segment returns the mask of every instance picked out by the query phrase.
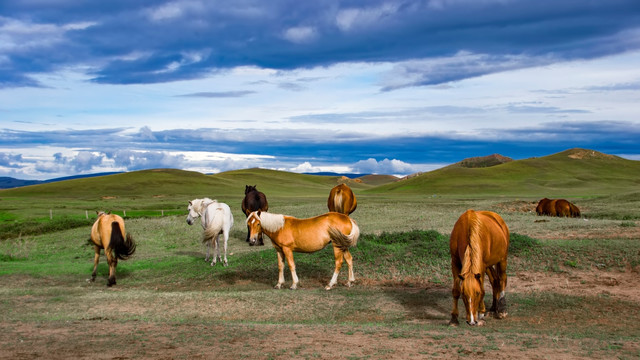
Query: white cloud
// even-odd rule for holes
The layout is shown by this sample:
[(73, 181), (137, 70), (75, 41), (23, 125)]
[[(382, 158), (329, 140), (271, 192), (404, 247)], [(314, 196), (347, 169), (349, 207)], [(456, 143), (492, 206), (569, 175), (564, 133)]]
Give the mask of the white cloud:
[(305, 43), (313, 40), (317, 35), (317, 30), (312, 27), (302, 26), (304, 27), (293, 27), (286, 30), (283, 35), (285, 39), (291, 42), (296, 43)]

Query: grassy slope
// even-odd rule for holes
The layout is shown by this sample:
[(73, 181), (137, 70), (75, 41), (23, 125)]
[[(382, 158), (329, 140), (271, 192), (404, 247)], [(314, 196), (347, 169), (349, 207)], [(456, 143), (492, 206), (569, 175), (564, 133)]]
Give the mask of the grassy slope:
[(443, 168), (403, 181), (381, 186), (370, 191), (378, 193), (385, 192), (435, 194), (441, 195), (446, 194), (475, 196), (482, 195), (513, 195), (539, 197), (585, 197), (602, 196), (636, 191), (640, 183), (640, 162), (602, 154), (597, 156), (580, 159), (570, 157), (578, 152), (586, 150), (573, 149), (544, 157), (515, 161), (487, 168), (466, 168), (455, 165)]

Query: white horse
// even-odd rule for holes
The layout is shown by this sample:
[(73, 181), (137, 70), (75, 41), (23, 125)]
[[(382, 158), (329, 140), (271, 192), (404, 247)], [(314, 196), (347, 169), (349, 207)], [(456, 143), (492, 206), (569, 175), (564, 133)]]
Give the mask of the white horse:
[(219, 245), (220, 235), (224, 236), (224, 255), (223, 266), (228, 266), (227, 255), (227, 246), (230, 230), (233, 225), (233, 216), (228, 205), (208, 198), (202, 199), (195, 199), (189, 202), (188, 208), (189, 214), (187, 218), (187, 224), (192, 225), (197, 217), (201, 217), (201, 224), (204, 230), (202, 237), (202, 242), (207, 244), (207, 249), (205, 261), (209, 260), (209, 253), (212, 243), (215, 243), (215, 252), (212, 256), (211, 266), (215, 265), (217, 260), (221, 260)]

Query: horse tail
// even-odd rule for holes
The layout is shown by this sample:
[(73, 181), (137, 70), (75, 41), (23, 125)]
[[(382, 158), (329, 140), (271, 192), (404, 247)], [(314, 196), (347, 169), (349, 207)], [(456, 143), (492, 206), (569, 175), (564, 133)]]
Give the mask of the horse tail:
[(112, 250), (115, 257), (119, 259), (124, 260), (128, 259), (132, 255), (133, 255), (136, 249), (136, 244), (131, 235), (132, 234), (127, 234), (126, 241), (124, 237), (121, 230), (120, 225), (117, 221), (112, 221), (112, 228), (110, 242), (109, 246)]
[(349, 235), (344, 234), (336, 228), (332, 227), (329, 228), (329, 233), (331, 240), (335, 246), (344, 251), (351, 247), (356, 246), (360, 235), (360, 231), (358, 225), (351, 219), (350, 219), (352, 226), (351, 231)]
[(462, 275), (466, 275), (470, 273), (482, 275), (481, 266), (482, 262), (481, 239), (482, 234), (483, 236), (482, 224), (480, 219), (475, 211), (468, 211), (468, 235), (469, 243), (464, 253), (464, 259), (462, 259), (462, 268), (460, 274)]
[(344, 208), (342, 192), (342, 189), (338, 188), (334, 195), (334, 203), (335, 211), (341, 213), (345, 213)]
[(224, 223), (224, 212), (222, 208), (217, 208), (214, 212), (213, 218), (211, 220), (207, 225), (202, 235), (202, 242), (205, 243), (213, 239), (222, 231)]

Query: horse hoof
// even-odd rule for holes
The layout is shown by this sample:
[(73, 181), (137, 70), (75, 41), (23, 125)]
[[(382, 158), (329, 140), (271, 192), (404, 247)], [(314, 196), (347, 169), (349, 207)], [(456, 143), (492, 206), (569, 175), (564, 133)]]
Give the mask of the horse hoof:
[(479, 320), (476, 325), (479, 326), (483, 326), (485, 325), (485, 321), (483, 320)]
[(453, 316), (453, 314), (449, 322), (449, 326), (458, 326), (459, 324), (459, 322), (457, 316)]
[(281, 289), (282, 287), (282, 285), (280, 284), (276, 284), (274, 287), (274, 289)]
[(495, 318), (498, 319), (503, 319), (507, 317), (507, 312), (502, 312), (500, 313), (496, 313)]
[(334, 287), (330, 286), (326, 286), (325, 289), (326, 290), (328, 291), (332, 289)]

